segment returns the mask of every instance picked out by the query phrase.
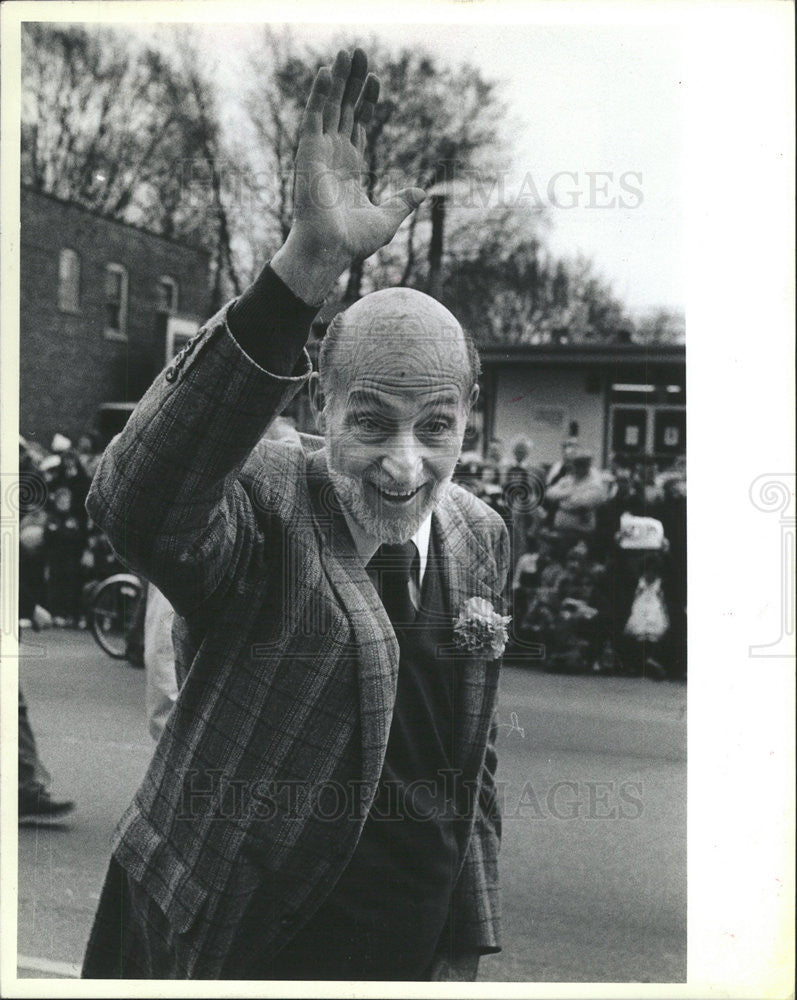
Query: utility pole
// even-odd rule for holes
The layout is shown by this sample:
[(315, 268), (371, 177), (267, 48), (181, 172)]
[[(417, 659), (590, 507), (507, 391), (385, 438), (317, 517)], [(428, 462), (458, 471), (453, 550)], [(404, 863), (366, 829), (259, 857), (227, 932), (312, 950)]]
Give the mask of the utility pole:
[(431, 222), (432, 226), (428, 258), (428, 264), (427, 291), (430, 296), (439, 299), (442, 291), (442, 262), (444, 242), (444, 231), (446, 204), (446, 194), (432, 194), (430, 201)]

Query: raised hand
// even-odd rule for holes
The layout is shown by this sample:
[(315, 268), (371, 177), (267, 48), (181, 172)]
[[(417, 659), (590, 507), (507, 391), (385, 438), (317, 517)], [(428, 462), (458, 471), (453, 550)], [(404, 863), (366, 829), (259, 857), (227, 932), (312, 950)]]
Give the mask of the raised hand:
[(308, 302), (319, 301), (338, 276), (356, 259), (364, 259), (391, 240), (403, 220), (426, 198), (422, 189), (412, 187), (401, 190), (378, 206), (369, 201), (364, 186), (366, 168), (364, 158), (366, 127), (372, 116), (379, 92), (379, 80), (367, 71), (367, 58), (362, 50), (356, 49), (351, 57), (344, 51), (339, 51), (332, 70), (322, 66), (315, 78), (305, 110), (295, 164), (294, 222), (288, 240), (272, 261), (272, 266), (294, 291)]

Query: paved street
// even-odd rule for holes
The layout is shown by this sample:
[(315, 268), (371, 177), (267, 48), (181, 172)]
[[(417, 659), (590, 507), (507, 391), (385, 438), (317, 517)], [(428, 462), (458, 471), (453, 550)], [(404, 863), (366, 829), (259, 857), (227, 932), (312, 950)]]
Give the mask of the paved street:
[[(686, 686), (636, 679), (556, 677), (512, 667), (503, 671), (499, 776), (505, 818), (502, 857), (505, 940), (502, 954), (482, 960), (480, 979), (512, 981), (678, 982), (686, 976)], [(55, 631), (22, 635), (21, 678), (42, 758), (53, 775), (53, 794), (75, 798), (78, 810), (60, 826), (19, 828), (19, 954), (25, 957), (77, 966), (81, 959), (105, 869), (110, 832), (132, 795), (153, 750), (143, 712), (143, 673), (106, 657), (85, 633)], [(29, 965), (19, 975), (37, 974)]]

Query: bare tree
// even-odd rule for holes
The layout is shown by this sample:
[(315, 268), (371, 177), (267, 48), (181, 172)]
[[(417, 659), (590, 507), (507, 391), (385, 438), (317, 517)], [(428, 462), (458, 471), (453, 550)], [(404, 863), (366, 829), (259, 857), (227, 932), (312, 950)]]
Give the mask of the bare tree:
[(646, 312), (636, 319), (634, 333), (634, 339), (640, 343), (683, 344), (685, 339), (685, 320), (682, 312), (664, 307), (659, 307)]
[(112, 218), (137, 224), (166, 236), (199, 242), (213, 252), (211, 307), (219, 306), (226, 295), (242, 290), (231, 252), (231, 227), (225, 203), (225, 160), (213, 89), (196, 68), (201, 65), (190, 30), (174, 32), (178, 55), (169, 57), (156, 48), (136, 46), (112, 29), (49, 25), (33, 22), (23, 25), (21, 180), (23, 184), (84, 206)]
[[(365, 44), (382, 80), (382, 95), (368, 131), (366, 154), (368, 173), (364, 180), (369, 195), (377, 202), (393, 190), (412, 184), (431, 189), (453, 182), (462, 173), (485, 169), (480, 162), (498, 156), (499, 136), (497, 125), (504, 113), (493, 86), (473, 67), (448, 68), (423, 52), (404, 50), (394, 54), (372, 39)], [(243, 102), (252, 128), (253, 141), (248, 152), (251, 177), (276, 177), (274, 185), (259, 185), (265, 216), (253, 223), (260, 228), (257, 240), (274, 249), (288, 234), (292, 213), (291, 170), (303, 103), (316, 66), (330, 61), (331, 53), (299, 48), (289, 35), (277, 36), (267, 29), (249, 64), (252, 86)], [(428, 286), (436, 283), (443, 261), (442, 247), (446, 197), (438, 192), (429, 199), (433, 209), (415, 213), (395, 242), (366, 264), (355, 262), (347, 275), (344, 298), (353, 302), (365, 287), (389, 284)], [(419, 249), (419, 236), (425, 234), (427, 253)], [(342, 39), (340, 44), (352, 48), (357, 39)]]
[(498, 208), (483, 219), (476, 240), (451, 247), (441, 298), (461, 319), (481, 343), (536, 344), (578, 342), (618, 342), (633, 325), (621, 302), (587, 259), (556, 259), (545, 246), (545, 216), (533, 220), (511, 206)]

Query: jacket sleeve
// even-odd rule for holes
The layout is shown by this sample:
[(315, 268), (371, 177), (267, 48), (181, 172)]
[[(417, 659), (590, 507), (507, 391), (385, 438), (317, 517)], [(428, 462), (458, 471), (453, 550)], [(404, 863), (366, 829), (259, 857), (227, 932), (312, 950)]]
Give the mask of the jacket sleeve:
[(501, 835), (501, 818), (495, 782), (497, 759), (495, 745), (498, 719), (494, 716), (483, 764), (474, 827), (465, 860), (454, 890), (448, 924), (440, 944), (453, 956), (471, 953), (485, 954), (499, 952), (501, 948), (501, 905), (498, 875), (498, 857)]
[[(304, 350), (291, 375), (279, 377), (262, 368), (245, 353), (227, 325), (228, 303), (160, 374), (139, 403), (121, 434), (113, 439), (99, 463), (86, 504), (91, 517), (104, 529), (118, 555), (133, 569), (155, 583), (180, 615), (192, 614), (230, 582), (256, 550), (257, 523), (249, 496), (237, 480), (239, 471), (272, 419), (304, 384), (312, 369)], [(315, 310), (306, 306), (302, 320)]]
[(565, 501), (570, 497), (573, 487), (572, 476), (566, 475), (553, 484), (546, 488), (546, 499), (559, 502)]

